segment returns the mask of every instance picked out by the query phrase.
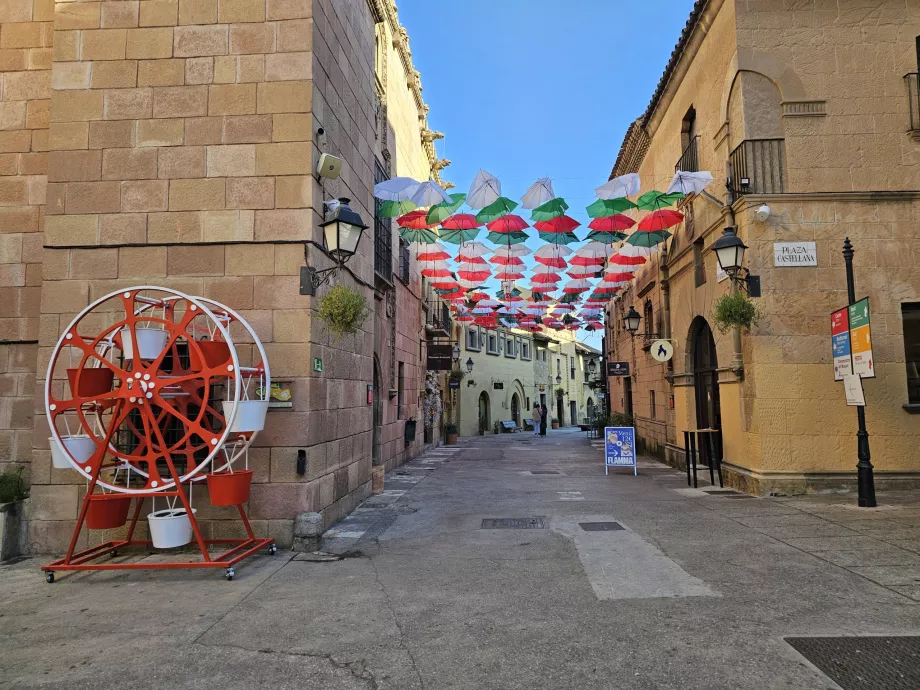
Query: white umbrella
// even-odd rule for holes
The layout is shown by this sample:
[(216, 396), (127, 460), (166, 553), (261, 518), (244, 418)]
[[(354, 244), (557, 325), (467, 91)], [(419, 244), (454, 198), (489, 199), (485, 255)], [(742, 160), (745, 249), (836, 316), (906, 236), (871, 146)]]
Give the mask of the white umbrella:
[(501, 246), (493, 251), (494, 256), (516, 257), (525, 256), (532, 254), (532, 250), (523, 244)]
[(481, 307), (496, 308), (503, 306), (502, 303), (497, 300), (490, 298), (477, 302), (477, 307)]
[(590, 241), (575, 251), (575, 256), (596, 261), (601, 263), (615, 251), (612, 246), (595, 241)]
[(592, 287), (591, 283), (585, 279), (573, 279), (566, 282), (563, 286), (563, 290), (587, 290)]
[(468, 290), (482, 286), (485, 280), (471, 280), (462, 278), (458, 278), (457, 283), (464, 289)]
[(593, 278), (603, 268), (599, 265), (572, 265), (568, 267), (567, 274), (572, 277)]
[(555, 198), (555, 195), (550, 178), (540, 178), (530, 186), (523, 196), (521, 208), (526, 209), (534, 209), (542, 204)]
[(478, 241), (471, 241), (461, 244), (459, 250), (459, 256), (463, 258), (476, 258), (484, 256), (490, 253), (492, 250), (483, 243)]
[(571, 248), (563, 244), (545, 244), (536, 250), (533, 257), (546, 259), (555, 258), (559, 258), (571, 255), (573, 251)]
[(409, 177), (395, 177), (376, 184), (373, 193), (374, 197), (383, 200), (400, 202), (409, 200), (421, 184), (414, 179)]
[(449, 203), (453, 203), (453, 199), (435, 182), (430, 180), (418, 185), (417, 189), (411, 195), (410, 200), (420, 207), (427, 207), (444, 202)]
[(480, 169), (476, 175), (470, 187), (466, 201), (467, 205), (472, 209), (477, 210), (489, 205), (501, 196), (501, 184), (497, 177), (481, 169)]
[(658, 245), (647, 247), (632, 245), (628, 243), (624, 243), (619, 249), (619, 253), (624, 256), (629, 256), (633, 257), (640, 256), (647, 257), (657, 252), (658, 250)]
[(692, 193), (700, 194), (713, 180), (713, 176), (710, 171), (687, 172), (678, 170), (675, 174), (666, 192), (667, 193), (679, 192), (686, 195)]
[(558, 273), (559, 269), (548, 265), (542, 264), (536, 264), (532, 269), (532, 273), (536, 274), (551, 273)]
[(597, 197), (601, 199), (610, 199), (638, 195), (640, 187), (640, 179), (638, 173), (629, 173), (615, 178), (596, 188), (595, 192)]

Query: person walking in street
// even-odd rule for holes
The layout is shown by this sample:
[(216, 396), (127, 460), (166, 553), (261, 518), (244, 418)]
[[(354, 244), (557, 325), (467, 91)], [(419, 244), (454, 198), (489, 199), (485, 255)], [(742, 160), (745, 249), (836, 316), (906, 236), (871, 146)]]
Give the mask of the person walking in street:
[(548, 414), (548, 410), (545, 404), (541, 404), (541, 408), (540, 431), (540, 436), (546, 436), (547, 430)]
[(539, 404), (535, 403), (532, 413), (532, 418), (534, 429), (535, 435), (539, 437), (540, 433), (542, 420), (542, 413)]

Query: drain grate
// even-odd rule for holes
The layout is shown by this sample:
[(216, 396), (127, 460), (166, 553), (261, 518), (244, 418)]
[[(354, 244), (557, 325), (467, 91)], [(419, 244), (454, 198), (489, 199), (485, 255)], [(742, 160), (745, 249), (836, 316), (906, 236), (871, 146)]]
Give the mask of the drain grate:
[(482, 519), (481, 529), (546, 529), (543, 517), (534, 517), (532, 518), (506, 518)]
[(785, 638), (786, 642), (827, 675), (845, 690), (914, 690), (920, 686), (920, 636), (868, 637), (795, 637)]
[(557, 471), (547, 470), (533, 470), (529, 472), (533, 475), (556, 475), (561, 474)]
[(578, 524), (584, 531), (592, 532), (597, 531), (620, 531), (625, 529), (619, 522), (587, 522)]

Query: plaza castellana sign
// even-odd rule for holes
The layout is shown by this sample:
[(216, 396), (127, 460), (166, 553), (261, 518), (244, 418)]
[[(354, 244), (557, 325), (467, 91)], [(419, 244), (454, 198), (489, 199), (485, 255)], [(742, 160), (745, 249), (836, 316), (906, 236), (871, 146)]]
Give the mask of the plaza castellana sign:
[(817, 266), (816, 242), (811, 241), (803, 241), (799, 242), (778, 242), (774, 243), (774, 267), (782, 267)]

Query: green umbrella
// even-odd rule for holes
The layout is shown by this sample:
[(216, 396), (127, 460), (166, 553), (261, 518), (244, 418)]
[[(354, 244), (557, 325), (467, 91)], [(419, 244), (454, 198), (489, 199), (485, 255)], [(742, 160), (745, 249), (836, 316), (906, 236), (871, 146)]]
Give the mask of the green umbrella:
[(626, 242), (631, 245), (641, 247), (651, 247), (665, 241), (671, 236), (670, 232), (664, 230), (652, 232), (638, 231), (633, 233), (627, 238)]
[(488, 241), (498, 245), (507, 244), (516, 244), (521, 243), (529, 239), (529, 235), (523, 231), (516, 231), (509, 233), (489, 232), (487, 238)]
[(488, 223), (513, 211), (519, 204), (505, 197), (500, 197), (493, 202), (479, 211), (476, 216), (476, 221), (481, 224)]
[(578, 302), (581, 297), (581, 294), (573, 294), (565, 293), (559, 300), (560, 303), (567, 304)]
[(453, 201), (452, 203), (442, 202), (431, 207), (426, 216), (426, 220), (428, 224), (435, 224), (440, 223), (458, 210), (462, 206), (466, 199), (466, 194), (462, 193), (454, 193), (449, 195)]
[(624, 197), (609, 199), (598, 199), (587, 207), (588, 217), (597, 218), (611, 216), (636, 207), (635, 203)]
[(547, 242), (567, 245), (573, 243), (581, 241), (575, 234), (574, 232), (564, 233), (544, 232), (540, 231), (539, 234), (540, 238)]
[(478, 228), (463, 230), (449, 230), (442, 227), (439, 231), (439, 236), (442, 241), (458, 245), (475, 239), (481, 230)]
[(434, 230), (428, 229), (416, 229), (400, 227), (399, 229), (399, 233), (402, 238), (408, 242), (429, 243), (435, 243), (438, 239), (438, 235)]
[(415, 209), (416, 205), (412, 202), (408, 200), (403, 201), (385, 201), (381, 204), (379, 216), (383, 218), (393, 218), (398, 217)]
[(684, 194), (678, 192), (668, 193), (652, 190), (641, 195), (638, 199), (638, 208), (642, 210), (658, 210), (672, 205), (677, 201), (684, 198)]
[(569, 207), (562, 197), (551, 199), (532, 210), (531, 221), (545, 221), (563, 215)]
[(604, 244), (609, 244), (626, 239), (627, 235), (624, 233), (617, 231), (599, 231), (593, 230), (588, 233), (586, 240), (600, 242)]

